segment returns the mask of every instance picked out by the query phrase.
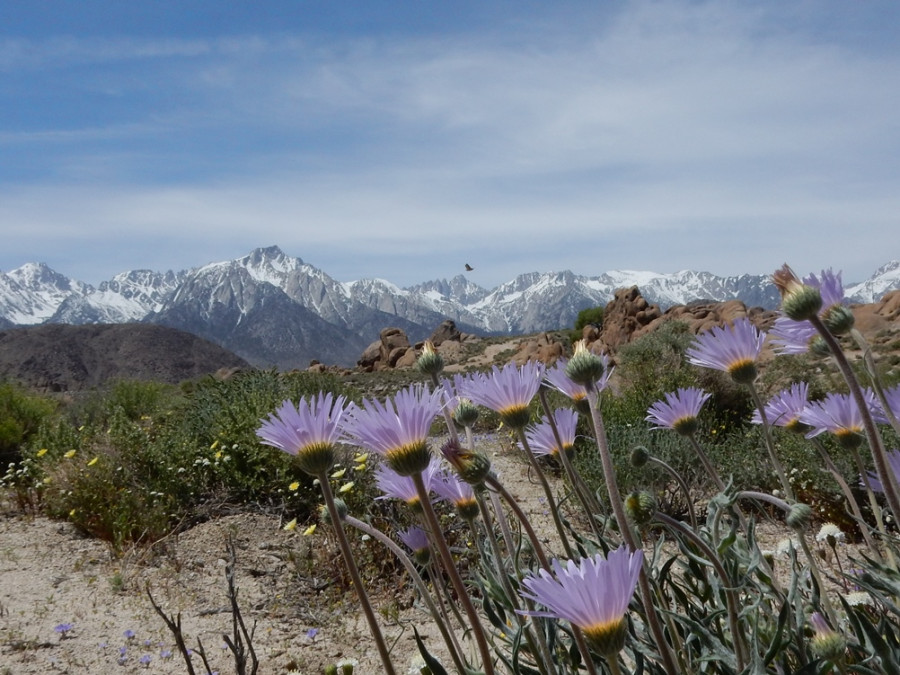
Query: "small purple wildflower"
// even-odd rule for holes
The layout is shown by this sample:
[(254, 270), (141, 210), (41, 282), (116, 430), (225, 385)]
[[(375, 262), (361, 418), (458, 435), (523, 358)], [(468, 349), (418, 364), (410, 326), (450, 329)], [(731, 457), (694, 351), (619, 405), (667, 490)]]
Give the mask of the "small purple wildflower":
[(59, 634), (61, 639), (65, 639), (70, 631), (74, 628), (74, 623), (60, 623), (54, 627), (54, 631)]
[[(399, 474), (388, 466), (380, 463), (375, 472), (376, 486), (385, 494), (376, 498), (380, 500), (393, 498), (403, 500), (411, 509), (418, 509), (420, 505), (418, 492), (412, 477)], [(437, 481), (436, 476), (440, 470), (437, 461), (432, 461), (421, 473), (426, 490), (430, 492)]]
[(133, 630), (129, 629), (128, 629), (123, 632), (123, 636), (128, 640), (130, 640), (134, 639), (136, 634)]
[[(791, 431), (808, 431), (809, 427), (800, 420), (808, 405), (808, 384), (804, 382), (792, 384), (789, 388), (780, 392), (771, 398), (764, 408), (766, 419), (769, 424), (785, 428)], [(755, 424), (762, 424), (762, 417), (759, 410), (754, 410), (751, 422)]]
[[(891, 450), (886, 453), (888, 464), (895, 477), (900, 483), (900, 451), (896, 450)], [(876, 472), (868, 471), (869, 483), (872, 490), (880, 493), (884, 493), (884, 487)]]
[[(805, 435), (809, 439), (825, 432), (833, 433), (840, 443), (856, 447), (861, 441), (861, 436), (864, 430), (863, 417), (853, 398), (846, 394), (829, 393), (823, 400), (810, 403), (799, 417), (800, 422), (813, 428)], [(866, 390), (865, 395), (867, 406), (876, 422), (886, 422), (873, 392)]]
[(650, 406), (645, 420), (655, 424), (654, 429), (666, 428), (674, 430), (679, 434), (689, 436), (696, 432), (698, 424), (697, 417), (701, 408), (711, 395), (698, 388), (689, 387), (665, 394), (665, 400), (660, 400)]
[(152, 660), (152, 657), (148, 654), (144, 654), (139, 660), (139, 661), (145, 668), (149, 666)]
[(578, 420), (578, 413), (570, 409), (562, 408), (554, 411), (553, 416), (562, 444), (562, 449), (558, 446), (555, 435), (549, 421), (548, 417), (543, 416), (540, 423), (526, 429), (525, 436), (531, 451), (535, 456), (558, 456), (561, 451), (569, 452), (574, 445)]
[(643, 565), (643, 551), (629, 552), (624, 545), (604, 557), (600, 554), (582, 559), (579, 563), (569, 560), (564, 568), (556, 558), (552, 562), (554, 574), (541, 570), (535, 575), (525, 577), (522, 581), (524, 589), (519, 592), (524, 597), (547, 607), (547, 612), (521, 612), (528, 615), (553, 617), (566, 620), (581, 629), (590, 644), (602, 654), (609, 656), (618, 652), (624, 644), (627, 626), (625, 617)]
[(317, 635), (319, 631), (317, 628), (314, 627), (310, 628), (306, 631), (306, 637), (310, 640), (314, 640)]
[(747, 384), (755, 380), (757, 373), (756, 363), (766, 338), (766, 334), (762, 332), (744, 316), (735, 320), (730, 328), (717, 326), (698, 336), (693, 346), (686, 351), (687, 360), (694, 365), (727, 372), (735, 382)]
[(475, 496), (474, 490), (470, 484), (460, 479), (455, 473), (447, 471), (441, 471), (435, 478), (431, 485), (432, 489), (440, 498), (452, 503), (458, 514), (466, 520), (471, 520), (479, 514), (479, 508)]
[(172, 658), (173, 654), (171, 650), (167, 649), (165, 649), (160, 652), (160, 658), (164, 660), (168, 660)]
[(362, 406), (351, 407), (347, 418), (342, 424), (343, 430), (351, 440), (383, 456), (390, 467), (399, 474), (409, 476), (423, 471), (430, 464), (432, 456), (427, 443), (431, 425), (442, 409), (443, 391), (430, 392), (426, 387), (413, 386), (402, 390), (384, 403), (374, 400), (364, 399)]
[(427, 550), (430, 546), (427, 534), (423, 529), (417, 526), (412, 526), (397, 533), (400, 539), (412, 552), (417, 553), (422, 550)]
[(463, 383), (465, 395), (475, 403), (486, 407), (498, 413), (505, 424), (514, 429), (520, 429), (526, 426), (530, 418), (529, 405), (540, 387), (544, 371), (543, 365), (535, 361), (528, 361), (520, 368), (514, 363), (509, 363), (501, 369), (494, 365), (490, 374), (476, 373), (467, 381)]

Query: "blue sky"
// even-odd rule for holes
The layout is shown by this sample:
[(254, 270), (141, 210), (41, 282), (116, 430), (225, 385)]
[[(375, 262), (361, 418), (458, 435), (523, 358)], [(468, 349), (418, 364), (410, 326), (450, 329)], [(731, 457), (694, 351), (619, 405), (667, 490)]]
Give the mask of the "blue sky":
[(0, 271), (38, 260), (71, 277), (95, 284), (130, 268), (181, 269), (242, 256), (254, 248), (275, 244), (343, 281), (379, 276), (402, 286), (462, 273), (464, 262), (474, 265), (471, 280), (490, 288), (522, 272), (570, 269), (591, 276), (610, 269), (705, 270), (719, 274), (768, 273), (787, 261), (801, 274), (832, 266), (857, 281), (900, 253), (900, 4), (892, 1), (739, 2), (641, 1), (634, 2), (364, 1), (154, 2), (13, 0), (0, 5)]

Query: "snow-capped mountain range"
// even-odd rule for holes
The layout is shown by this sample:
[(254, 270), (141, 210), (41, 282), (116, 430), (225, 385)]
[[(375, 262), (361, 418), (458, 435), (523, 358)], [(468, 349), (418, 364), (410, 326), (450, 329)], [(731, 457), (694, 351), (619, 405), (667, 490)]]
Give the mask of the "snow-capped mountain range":
[[(311, 359), (337, 364), (352, 364), (385, 326), (399, 326), (414, 340), (425, 338), (445, 319), (452, 319), (464, 332), (518, 334), (569, 327), (581, 309), (608, 303), (616, 289), (636, 285), (647, 300), (664, 308), (699, 300), (741, 300), (749, 306), (776, 307), (778, 295), (767, 275), (723, 277), (704, 272), (684, 271), (672, 274), (632, 271), (611, 271), (592, 278), (568, 272), (526, 273), (489, 291), (461, 276), (400, 288), (380, 278), (340, 283), (317, 268), (274, 247), (256, 249), (244, 257), (179, 272), (129, 271), (95, 287), (60, 275), (42, 263), (29, 263), (0, 275), (0, 328), (58, 322), (67, 324), (153, 322), (187, 330), (225, 346), (254, 364), (304, 368)], [(868, 280), (847, 286), (847, 299), (852, 302), (873, 302), (889, 290), (900, 288), (900, 261), (891, 261), (877, 270)]]

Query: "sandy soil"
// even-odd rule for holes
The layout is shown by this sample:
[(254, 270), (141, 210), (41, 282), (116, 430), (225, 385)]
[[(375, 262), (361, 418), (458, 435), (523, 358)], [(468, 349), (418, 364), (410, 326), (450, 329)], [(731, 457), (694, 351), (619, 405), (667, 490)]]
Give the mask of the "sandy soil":
[[(189, 647), (201, 640), (213, 670), (235, 672), (231, 654), (225, 649), (222, 634), (232, 632), (225, 574), (227, 537), (235, 537), (239, 602), (248, 624), (257, 621), (254, 643), (260, 662), (259, 673), (321, 673), (326, 665), (348, 658), (358, 662), (356, 673), (377, 673), (382, 670), (366, 624), (355, 607), (355, 594), (334, 588), (334, 569), (342, 564), (327, 527), (319, 527), (311, 537), (301, 535), (302, 528), (286, 532), (277, 518), (258, 514), (241, 513), (207, 522), (162, 542), (154, 551), (136, 550), (122, 557), (114, 557), (105, 543), (81, 536), (70, 524), (21, 514), (7, 508), (0, 511), (0, 675), (27, 675), (41, 673), (186, 673), (186, 668), (162, 619), (152, 610), (146, 588), (169, 615), (180, 613)], [(373, 600), (386, 611), (379, 619), (392, 648), (399, 673), (420, 662), (411, 627), (417, 626), (427, 645), (439, 656), (443, 651), (440, 636), (417, 601), (407, 578), (374, 584)], [(510, 448), (503, 449), (496, 441), (482, 448), (489, 452), (506, 485), (535, 522), (540, 536), (550, 543), (552, 527), (539, 494), (540, 488), (529, 480), (526, 463)], [(64, 636), (55, 630), (60, 624), (73, 624)], [(196, 673), (206, 672), (198, 658), (194, 658)]]

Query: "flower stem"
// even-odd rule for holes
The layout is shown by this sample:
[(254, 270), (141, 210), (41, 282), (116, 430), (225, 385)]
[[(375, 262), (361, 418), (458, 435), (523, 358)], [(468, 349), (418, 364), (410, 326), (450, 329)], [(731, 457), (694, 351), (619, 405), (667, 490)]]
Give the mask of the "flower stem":
[(883, 487), (888, 504), (895, 519), (900, 518), (900, 496), (897, 481), (888, 461), (883, 443), (867, 405), (861, 388), (838, 342), (818, 317), (814, 316), (810, 321), (830, 350), (839, 369), (849, 389), (850, 394), (857, 406), (862, 419), (865, 432), (872, 453), (874, 464)]
[(366, 523), (348, 515), (344, 522), (374, 538), (388, 548), (403, 565), (415, 585), (438, 628), (450, 653), (452, 659), (461, 675), (466, 675), (468, 670), (459, 653), (460, 649), (446, 623), (429, 592), (421, 576), (409, 558), (396, 543), (379, 530)]
[[(598, 394), (592, 385), (588, 390), (588, 400), (592, 423), (611, 504), (623, 540), (633, 552), (641, 548), (632, 531), (626, 515), (617, 482), (615, 469), (609, 449), (602, 419), (597, 403)], [(646, 569), (643, 565), (638, 580), (645, 612), (645, 617), (663, 662), (664, 668), (668, 675), (678, 675), (679, 672), (664, 633), (653, 599), (653, 593), (646, 573)]]
[(417, 490), (427, 524), (432, 533), (432, 540), (435, 544), (441, 560), (468, 619), (472, 633), (475, 639), (486, 675), (495, 675), (492, 657), (482, 624), (456, 567), (446, 542), (441, 532), (441, 527), (433, 508), (421, 473), (414, 473), (412, 477)]
[(546, 497), (548, 506), (559, 536), (567, 557), (572, 559), (573, 555), (565, 529), (560, 518), (558, 505), (555, 499), (551, 488), (544, 473), (531, 450), (523, 428), (516, 429), (516, 431), (525, 453), (534, 472), (537, 477)]
[(329, 514), (332, 526), (336, 534), (343, 557), (377, 648), (386, 675), (396, 675), (387, 646), (374, 613), (372, 606), (364, 587), (339, 515), (326, 473), (323, 472), (317, 476)]

